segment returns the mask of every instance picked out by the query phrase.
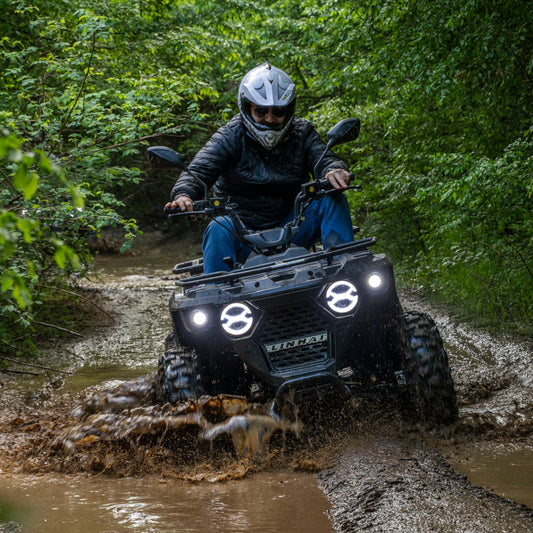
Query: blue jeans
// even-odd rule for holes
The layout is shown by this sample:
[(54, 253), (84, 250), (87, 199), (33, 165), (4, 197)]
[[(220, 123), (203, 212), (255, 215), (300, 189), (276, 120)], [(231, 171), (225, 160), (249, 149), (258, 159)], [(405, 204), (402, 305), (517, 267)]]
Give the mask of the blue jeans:
[[(320, 239), (324, 248), (353, 241), (353, 227), (346, 197), (341, 192), (328, 195), (311, 203), (305, 211), (305, 219), (302, 223), (298, 232), (293, 239), (294, 244), (307, 248), (312, 247), (315, 242)], [(218, 217), (209, 224), (204, 233), (203, 244), (204, 274), (220, 271), (229, 271), (229, 267), (223, 262), (223, 258), (230, 257), (236, 262), (243, 263), (250, 252), (249, 248), (241, 243), (227, 228), (233, 229), (233, 224), (228, 217)], [(291, 212), (281, 226), (293, 220), (295, 213)]]

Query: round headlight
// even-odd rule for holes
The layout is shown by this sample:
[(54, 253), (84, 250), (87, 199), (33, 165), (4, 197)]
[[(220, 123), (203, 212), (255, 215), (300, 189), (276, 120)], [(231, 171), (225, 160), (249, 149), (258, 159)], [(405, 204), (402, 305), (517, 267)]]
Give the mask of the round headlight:
[(329, 308), (336, 313), (343, 314), (351, 312), (356, 306), (358, 302), (358, 296), (356, 288), (351, 282), (345, 281), (337, 281), (328, 286), (326, 293), (326, 302)]
[(368, 277), (367, 282), (370, 287), (374, 289), (376, 289), (380, 288), (383, 284), (383, 279), (381, 275), (376, 273), (373, 273)]
[(234, 303), (225, 307), (222, 311), (220, 317), (221, 325), (225, 332), (233, 336), (241, 336), (249, 332), (253, 325), (253, 314), (250, 308), (245, 303)]
[(208, 315), (202, 310), (196, 310), (192, 312), (191, 318), (192, 324), (197, 327), (201, 327), (207, 324), (208, 319)]

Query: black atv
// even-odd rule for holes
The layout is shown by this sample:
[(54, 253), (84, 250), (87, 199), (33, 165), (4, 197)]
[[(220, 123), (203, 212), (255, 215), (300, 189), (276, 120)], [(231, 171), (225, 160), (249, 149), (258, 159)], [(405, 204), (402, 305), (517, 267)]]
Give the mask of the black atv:
[[(209, 198), (206, 185), (195, 177), (204, 186), (205, 198), (194, 203), (193, 211), (184, 213), (175, 209), (166, 209), (168, 216), (189, 215), (226, 216), (235, 223), (238, 238), (253, 251), (243, 265), (228, 263), (231, 271), (202, 274), (202, 259), (175, 265), (173, 273), (191, 275), (176, 282), (181, 289), (173, 293), (170, 300), (173, 329), (166, 342), (166, 350), (159, 363), (161, 391), (164, 400), (172, 403), (220, 393), (244, 395), (251, 401), (273, 401), (274, 413), (288, 400), (296, 404), (320, 398), (338, 398), (386, 387), (398, 391), (407, 405), (403, 408), (412, 418), (434, 424), (451, 424), (457, 417), (456, 396), (442, 339), (432, 319), (425, 313), (404, 313), (396, 292), (392, 264), (384, 254), (373, 254), (370, 248), (377, 241), (372, 237), (328, 248), (310, 251), (291, 244), (308, 205), (315, 199), (335, 191), (326, 180), (305, 182), (295, 200), (294, 221), (283, 227), (253, 233), (244, 226), (227, 198)], [(181, 155), (171, 149), (159, 146), (148, 148), (149, 161), (156, 167), (188, 170)], [(360, 124), (359, 119), (347, 119), (338, 123), (328, 134), (327, 148), (358, 138)]]

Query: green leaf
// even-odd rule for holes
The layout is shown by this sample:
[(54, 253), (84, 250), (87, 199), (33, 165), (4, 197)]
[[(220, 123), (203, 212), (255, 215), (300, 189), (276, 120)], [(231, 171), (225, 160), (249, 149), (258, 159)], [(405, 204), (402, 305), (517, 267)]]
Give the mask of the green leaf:
[(24, 239), (27, 243), (32, 243), (32, 232), (38, 224), (37, 222), (19, 218), (16, 222), (16, 225), (23, 235)]
[(33, 171), (29, 171), (25, 165), (21, 164), (17, 169), (14, 176), (13, 183), (16, 189), (22, 192), (25, 200), (29, 199), (34, 195), (37, 190), (38, 186), (38, 181), (37, 174)]
[(66, 264), (66, 254), (65, 247), (63, 246), (58, 246), (56, 250), (55, 249), (54, 257), (55, 261), (59, 267), (59, 268), (64, 269)]
[(1, 288), (2, 292), (5, 292), (13, 287), (14, 281), (13, 277), (9, 276), (8, 274), (4, 275), (2, 279)]

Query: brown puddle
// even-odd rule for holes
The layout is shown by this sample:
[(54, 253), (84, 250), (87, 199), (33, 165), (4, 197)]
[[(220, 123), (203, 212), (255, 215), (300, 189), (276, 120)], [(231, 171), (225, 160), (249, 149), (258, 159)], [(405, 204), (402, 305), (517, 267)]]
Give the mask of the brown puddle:
[(45, 408), (20, 407), (17, 413), (4, 413), (0, 423), (2, 455), (0, 462), (0, 530), (42, 532), (63, 531), (122, 531), (163, 532), (167, 531), (218, 532), (261, 531), (332, 532), (327, 513), (328, 503), (310, 472), (321, 468), (329, 461), (326, 453), (319, 449), (314, 457), (309, 452), (307, 439), (304, 446), (297, 446), (301, 424), (279, 419), (269, 414), (268, 406), (248, 404), (244, 398), (233, 396), (206, 397), (174, 406), (157, 403), (155, 373), (101, 388), (95, 393), (62, 394)]
[(461, 448), (461, 457), (448, 457), (450, 464), (460, 473), (464, 474), (472, 484), (496, 492), (505, 498), (509, 498), (533, 509), (533, 492), (531, 488), (533, 484), (533, 445), (529, 443), (520, 444), (514, 443), (477, 443), (466, 445)]
[(0, 477), (0, 507), (10, 511), (0, 519), (22, 525), (24, 532), (37, 533), (66, 532), (70, 533), (103, 532), (116, 533), (129, 532), (156, 533), (177, 532), (204, 533), (208, 532), (229, 533), (258, 531), (268, 533), (287, 531), (294, 533), (326, 533), (334, 531), (325, 512), (329, 506), (325, 497), (317, 488), (315, 478), (310, 474), (283, 471), (274, 473), (258, 473), (247, 477), (246, 481), (227, 481), (223, 483), (191, 483), (154, 477), (113, 479), (107, 477), (23, 476), (15, 475), (7, 479)]

